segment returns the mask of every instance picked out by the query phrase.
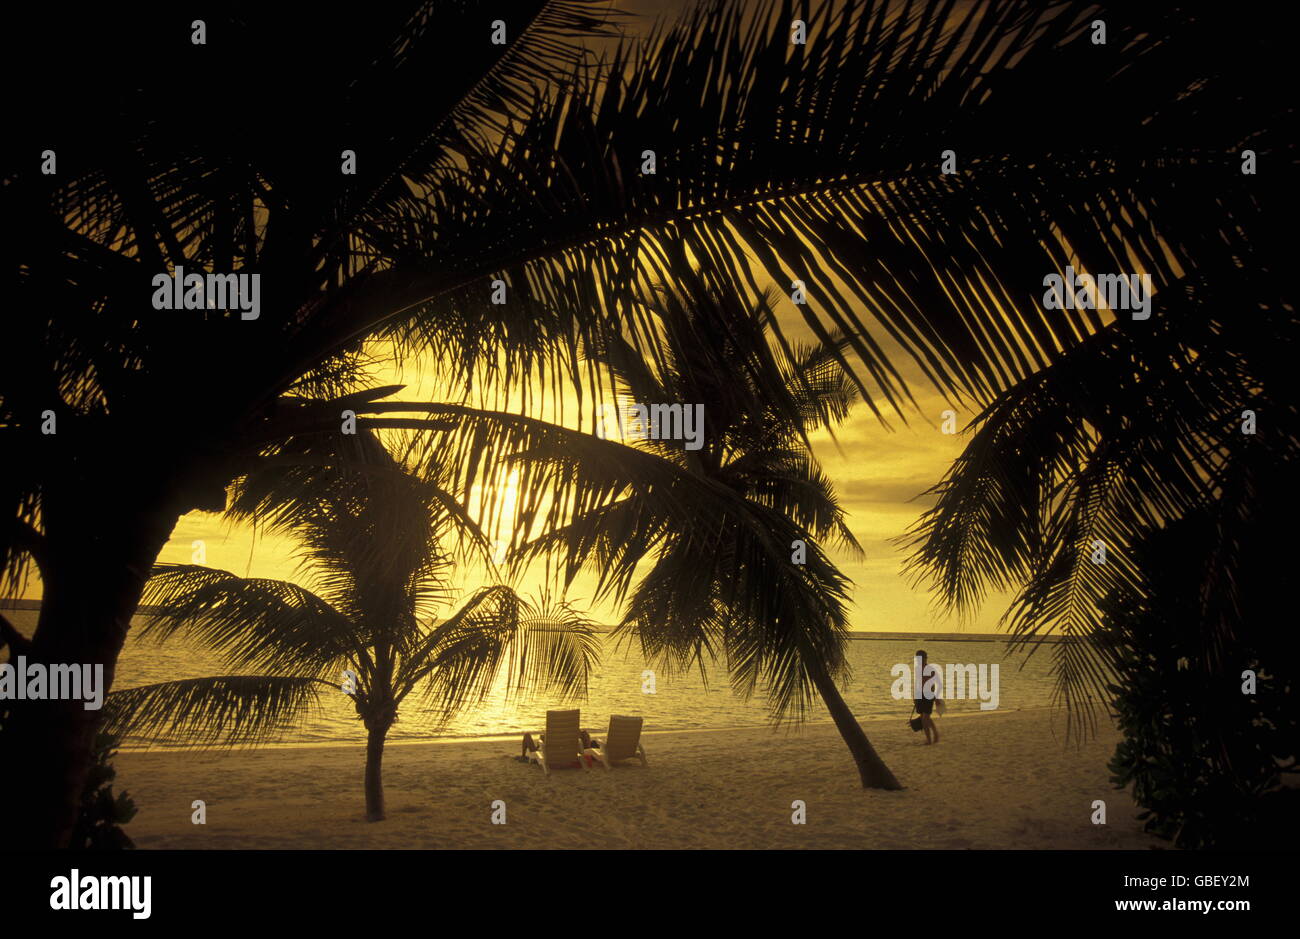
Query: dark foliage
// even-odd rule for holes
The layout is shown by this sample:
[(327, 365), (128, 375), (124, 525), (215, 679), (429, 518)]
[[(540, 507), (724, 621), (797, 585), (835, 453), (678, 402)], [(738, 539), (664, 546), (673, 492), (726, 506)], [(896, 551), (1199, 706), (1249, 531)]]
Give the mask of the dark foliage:
[(131, 821), (137, 813), (136, 805), (126, 790), (115, 794), (112, 786), (117, 773), (111, 763), (120, 741), (118, 736), (107, 733), (98, 733), (93, 752), (93, 761), (82, 798), (80, 811), (69, 846), (74, 849), (89, 850), (127, 850), (136, 847), (122, 826)]
[[(1119, 726), (1125, 736), (1109, 765), (1117, 788), (1131, 786), (1147, 830), (1188, 849), (1257, 847), (1263, 831), (1271, 839), (1295, 839), (1300, 811), (1296, 756), (1300, 733), (1295, 699), (1296, 665), (1294, 638), (1274, 628), (1272, 612), (1264, 607), (1283, 574), (1279, 560), (1269, 556), (1277, 542), (1263, 540), (1295, 521), (1294, 512), (1271, 515), (1256, 526), (1257, 540), (1242, 547), (1244, 580), (1236, 586), (1243, 613), (1237, 633), (1211, 645), (1196, 626), (1202, 585), (1187, 582), (1187, 572), (1208, 555), (1206, 542), (1215, 536), (1215, 521), (1202, 516), (1171, 527), (1145, 545), (1138, 563), (1150, 573), (1151, 594), (1140, 601), (1115, 595), (1103, 604), (1107, 625), (1100, 638), (1118, 676), (1112, 688)], [(1244, 691), (1247, 670), (1258, 677), (1252, 694)]]

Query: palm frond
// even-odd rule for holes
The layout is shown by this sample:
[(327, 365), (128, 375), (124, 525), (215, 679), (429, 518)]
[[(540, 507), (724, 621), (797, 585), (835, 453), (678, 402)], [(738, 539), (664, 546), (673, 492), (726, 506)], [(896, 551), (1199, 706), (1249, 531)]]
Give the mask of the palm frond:
[(599, 642), (589, 620), (565, 604), (535, 607), (502, 585), (480, 589), (458, 612), (432, 629), (420, 646), (405, 657), (401, 680), (406, 693), (423, 685), (423, 695), (445, 720), (471, 703), (483, 700), (503, 674), (508, 692), (556, 693), (562, 698), (585, 698), (588, 678), (598, 654)]
[[(1195, 286), (1162, 320), (1136, 324), (1114, 323), (1045, 370), (1002, 395), (976, 419), (971, 441), (934, 492), (938, 500), (909, 534), (912, 572), (937, 588), (941, 601), (958, 609), (971, 610), (990, 589), (1019, 588), (1004, 621), (1022, 643), (1056, 631), (1074, 640), (1055, 646), (1059, 695), (1066, 703), (1084, 702), (1084, 718), (1107, 694), (1108, 678), (1092, 639), (1102, 629), (1105, 603), (1116, 597), (1142, 596), (1153, 573), (1138, 566), (1135, 557), (1156, 532), (1207, 513), (1228, 519), (1251, 480), (1296, 464), (1300, 451), (1300, 413), (1294, 405), (1294, 379), (1283, 363), (1298, 339), (1292, 314), (1269, 303), (1272, 286), (1264, 276), (1246, 284), (1239, 273), (1225, 284)], [(1230, 608), (1205, 595), (1207, 642), (1233, 628)], [(1241, 433), (1243, 409), (1271, 415), (1268, 435)], [(1222, 600), (1231, 595), (1234, 553), (1224, 546), (1214, 578), (1226, 584)], [(1254, 307), (1249, 326), (1223, 310)], [(1097, 544), (1105, 548), (1105, 563), (1093, 563)]]
[(150, 616), (138, 628), (140, 637), (164, 640), (181, 630), (223, 656), (233, 667), (254, 667), (280, 675), (321, 675), (347, 657), (365, 657), (357, 642), (354, 624), (342, 613), (313, 593), (288, 582), (255, 578), (242, 578), (225, 571), (194, 565), (159, 564), (146, 585), (142, 603), (150, 609)]
[(131, 735), (148, 743), (165, 742), (204, 747), (254, 746), (277, 741), (295, 729), (317, 702), (321, 689), (331, 685), (315, 677), (294, 676), (232, 675), (174, 681), (110, 692), (105, 705), (105, 726), (112, 734)]
[[(708, 259), (700, 274), (720, 293), (756, 297), (761, 276), (785, 289), (794, 278), (806, 282), (811, 301), (795, 310), (822, 341), (841, 331), (861, 364), (852, 371), (866, 400), (900, 410), (907, 401), (906, 384), (883, 350), (886, 338), (915, 359), (931, 383), (950, 394), (987, 398), (1043, 367), (1104, 324), (1096, 310), (1045, 310), (1040, 301), (1042, 276), (1077, 258), (1091, 270), (1146, 270), (1162, 292), (1175, 284), (1191, 260), (1177, 246), (1195, 238), (1199, 250), (1228, 259), (1174, 201), (1189, 189), (1215, 200), (1225, 240), (1257, 211), (1240, 174), (1225, 167), (1226, 140), (1171, 151), (1151, 131), (1193, 127), (1224, 103), (1211, 95), (1172, 91), (1233, 81), (1169, 50), (1209, 42), (1206, 24), (1163, 13), (1113, 17), (1111, 42), (1102, 49), (1088, 42), (1088, 25), (1104, 8), (1095, 4), (1010, 2), (959, 8), (937, 0), (924, 3), (809, 4), (809, 45), (788, 41), (796, 6), (768, 1), (739, 15), (735, 3), (705, 3), (641, 47), (612, 60), (604, 80), (577, 83), (509, 130), (510, 139), (467, 154), (461, 189), (443, 191), (400, 233), (405, 242), (453, 244), (456, 253), (429, 275), (427, 298), (405, 330), (471, 367), (511, 340), (513, 328), (552, 334), (570, 362), (575, 340), (563, 338), (563, 321), (578, 310), (605, 309), (647, 358), (659, 359), (646, 309), (658, 285), (690, 278), (696, 259)], [(1112, 116), (1114, 131), (1083, 150), (1058, 151), (1023, 116), (1075, 97)], [(528, 325), (489, 303), (487, 281), (503, 278)], [(962, 172), (943, 176), (936, 167), (945, 147), (961, 155)], [(640, 174), (640, 146), (654, 147), (660, 171)], [(589, 346), (600, 324), (587, 317), (576, 340)], [(907, 136), (881, 132), (901, 125)], [(499, 237), (504, 217), (512, 237)]]

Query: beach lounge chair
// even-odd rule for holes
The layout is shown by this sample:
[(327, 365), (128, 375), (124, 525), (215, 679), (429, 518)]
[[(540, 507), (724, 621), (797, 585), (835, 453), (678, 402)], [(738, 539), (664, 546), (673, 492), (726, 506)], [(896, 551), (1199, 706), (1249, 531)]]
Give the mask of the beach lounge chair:
[(608, 732), (601, 748), (585, 750), (585, 754), (591, 756), (600, 761), (606, 771), (610, 771), (612, 765), (632, 759), (638, 759), (643, 767), (648, 766), (645, 750), (640, 741), (643, 722), (643, 717), (611, 716)]
[(570, 768), (576, 761), (585, 771), (588, 765), (583, 758), (580, 734), (580, 710), (547, 710), (545, 733), (539, 734), (539, 749), (529, 753), (529, 759), (540, 764), (547, 776), (551, 767)]

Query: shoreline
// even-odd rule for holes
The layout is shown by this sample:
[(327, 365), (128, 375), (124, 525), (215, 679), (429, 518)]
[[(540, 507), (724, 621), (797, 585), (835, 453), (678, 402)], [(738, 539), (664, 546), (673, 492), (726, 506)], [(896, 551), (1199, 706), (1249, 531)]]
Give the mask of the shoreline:
[[(125, 829), (140, 848), (193, 849), (479, 849), (483, 848), (742, 849), (1139, 849), (1166, 844), (1143, 833), (1129, 794), (1112, 789), (1105, 766), (1119, 735), (1106, 723), (1089, 742), (1065, 744), (1064, 721), (1045, 720), (1051, 708), (978, 714), (984, 720), (938, 721), (943, 742), (929, 748), (896, 717), (861, 722), (878, 753), (906, 788), (899, 791), (863, 790), (846, 747), (832, 724), (808, 724), (792, 735), (764, 728), (645, 732), (648, 767), (554, 771), (547, 777), (538, 767), (517, 762), (518, 739), (462, 741), (451, 747), (428, 741), (386, 748), (383, 768), (388, 820), (371, 824), (364, 820), (364, 747), (348, 745), (229, 751), (121, 751), (115, 759), (117, 792), (129, 791), (140, 812)], [(1095, 799), (1108, 804), (1107, 825), (1090, 822)], [(207, 824), (192, 824), (193, 801), (205, 801)], [(792, 806), (797, 800), (806, 806), (806, 824), (792, 824)], [(493, 824), (494, 802), (506, 808), (506, 824)]]
[[(167, 745), (139, 745), (125, 744), (117, 748), (118, 754), (175, 754), (184, 753), (207, 754), (230, 753), (237, 754), (278, 750), (351, 749), (364, 748), (364, 741), (344, 742), (314, 742), (281, 742), (264, 744), (254, 748), (225, 749)], [(714, 727), (686, 727), (643, 730), (643, 735), (650, 736), (678, 734), (770, 731), (773, 735), (798, 737), (804, 728), (834, 726), (833, 720), (827, 719), (791, 725), (788, 732), (772, 725), (722, 725)], [(436, 736), (414, 739), (408, 738), (392, 739), (385, 741), (385, 751), (392, 747), (512, 742), (519, 742), (523, 731), (475, 736)], [(950, 712), (941, 719), (947, 721), (957, 719), (963, 720), (1029, 712), (1064, 713), (1054, 706), (1043, 705), (1011, 709), (1001, 709), (984, 712)], [(859, 720), (862, 725), (887, 724), (906, 719), (894, 717), (866, 717)], [(608, 729), (606, 718), (604, 724), (588, 727), (598, 739)], [(543, 728), (539, 719), (539, 726), (528, 731), (534, 733)]]

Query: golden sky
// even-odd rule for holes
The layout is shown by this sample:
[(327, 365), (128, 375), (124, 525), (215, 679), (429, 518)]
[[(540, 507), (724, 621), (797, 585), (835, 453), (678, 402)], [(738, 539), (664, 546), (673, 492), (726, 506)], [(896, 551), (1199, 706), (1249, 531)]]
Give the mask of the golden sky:
[[(934, 610), (929, 592), (913, 588), (901, 569), (905, 554), (893, 541), (907, 530), (930, 502), (917, 497), (940, 479), (967, 437), (941, 433), (942, 413), (949, 405), (926, 384), (911, 361), (895, 351), (884, 336), (876, 336), (910, 384), (920, 411), (906, 415), (907, 425), (894, 414), (887, 415), (893, 429), (885, 429), (862, 403), (836, 431), (838, 447), (825, 432), (814, 436), (814, 450), (835, 485), (853, 531), (866, 553), (860, 561), (832, 548), (831, 555), (855, 584), (850, 619), (853, 629), (867, 631), (993, 631), (1007, 599), (995, 595), (970, 622), (961, 623)], [(256, 533), (247, 525), (233, 525), (217, 514), (191, 512), (180, 520), (158, 560), (165, 562), (193, 562), (195, 542), (203, 542), (204, 563), (242, 575), (308, 582), (299, 570), (293, 543), (286, 538)], [(408, 385), (397, 400), (446, 400), (430, 370), (416, 360), (393, 372), (376, 373), (372, 386), (396, 383)], [(654, 0), (624, 0), (617, 5), (646, 17), (627, 24), (629, 33), (647, 29), (657, 16), (670, 16), (689, 4)], [(582, 601), (591, 596), (590, 581), (584, 574), (569, 592), (569, 598), (601, 622), (615, 622), (619, 611), (607, 605), (594, 607)], [(810, 339), (799, 316), (788, 304), (781, 317), (791, 339)], [(485, 571), (478, 567), (466, 567), (458, 580), (467, 592), (482, 583)], [(541, 586), (541, 577), (524, 578), (516, 586), (527, 592)], [(25, 591), (26, 597), (40, 597), (40, 584), (34, 578)], [(964, 427), (972, 415), (958, 410), (958, 427)], [(759, 283), (770, 278), (757, 271)]]
[[(836, 432), (835, 441), (824, 431), (813, 436), (814, 450), (836, 487), (851, 528), (866, 553), (860, 560), (832, 548), (831, 555), (855, 584), (849, 621), (859, 631), (992, 632), (1007, 600), (995, 595), (971, 621), (963, 623), (934, 610), (930, 593), (913, 587), (901, 570), (905, 552), (893, 541), (905, 532), (930, 502), (918, 496), (939, 480), (968, 438), (962, 434), (948, 435), (941, 432), (942, 413), (949, 405), (925, 385), (911, 362), (900, 355), (893, 358), (913, 388), (921, 413), (907, 415), (908, 425), (891, 415), (888, 430), (860, 403)], [(299, 571), (292, 540), (256, 532), (247, 525), (233, 525), (217, 514), (192, 512), (181, 518), (158, 560), (191, 563), (194, 541), (202, 541), (208, 565), (246, 576), (266, 577), (310, 583)], [(436, 379), (416, 361), (379, 377), (374, 384), (407, 383), (395, 400), (440, 400)], [(591, 580), (584, 572), (569, 591), (568, 598), (599, 622), (614, 623), (620, 611), (609, 605), (591, 606)], [(483, 567), (469, 564), (455, 578), (465, 594), (485, 581)], [(527, 573), (514, 586), (528, 593), (545, 585), (541, 571)], [(958, 428), (964, 427), (972, 415), (958, 411)]]

